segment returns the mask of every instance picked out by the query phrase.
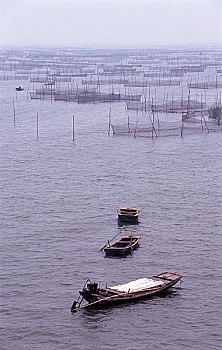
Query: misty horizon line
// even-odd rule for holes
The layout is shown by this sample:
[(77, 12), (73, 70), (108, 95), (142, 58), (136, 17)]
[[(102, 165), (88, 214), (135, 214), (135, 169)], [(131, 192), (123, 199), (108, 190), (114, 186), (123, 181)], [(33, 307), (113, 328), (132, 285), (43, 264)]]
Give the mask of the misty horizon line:
[(140, 49), (161, 48), (214, 48), (221, 48), (222, 44), (217, 43), (213, 44), (181, 44), (177, 43), (179, 44), (164, 44), (136, 45), (132, 46), (114, 45), (81, 45), (70, 45), (48, 44), (0, 44), (0, 48), (52, 48), (73, 49), (78, 49), (82, 50), (87, 49), (120, 49), (124, 50), (131, 49)]

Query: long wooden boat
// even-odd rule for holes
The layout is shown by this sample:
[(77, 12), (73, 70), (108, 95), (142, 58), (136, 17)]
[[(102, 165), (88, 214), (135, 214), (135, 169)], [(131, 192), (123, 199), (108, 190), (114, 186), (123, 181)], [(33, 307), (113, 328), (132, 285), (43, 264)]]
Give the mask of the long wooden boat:
[(120, 207), (118, 211), (118, 218), (120, 222), (129, 222), (133, 223), (138, 222), (139, 211), (134, 207)]
[[(79, 291), (80, 295), (76, 302), (75, 300), (70, 310), (73, 312), (83, 308), (90, 307), (102, 307), (120, 303), (133, 301), (144, 298), (150, 297), (154, 295), (158, 294), (168, 289), (177, 283), (182, 277), (182, 275), (175, 273), (165, 272), (148, 278), (141, 278), (130, 282), (103, 288), (100, 288), (97, 283), (93, 283), (89, 280), (87, 280), (85, 285), (81, 291)], [(87, 305), (81, 306), (84, 298), (88, 303)]]
[(138, 247), (140, 238), (142, 236), (138, 235), (124, 235), (122, 238), (113, 244), (111, 245), (107, 245), (104, 249), (105, 252), (107, 256), (123, 256), (131, 253)]

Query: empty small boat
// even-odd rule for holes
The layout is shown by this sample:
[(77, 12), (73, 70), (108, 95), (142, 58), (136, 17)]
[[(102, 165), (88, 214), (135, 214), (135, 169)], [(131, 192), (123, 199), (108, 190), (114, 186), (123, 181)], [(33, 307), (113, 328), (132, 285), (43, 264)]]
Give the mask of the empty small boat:
[(120, 207), (120, 209), (118, 211), (118, 218), (120, 222), (127, 222), (134, 223), (138, 222), (139, 211), (134, 207)]
[(124, 235), (122, 238), (113, 244), (111, 245), (108, 244), (104, 249), (106, 255), (111, 256), (123, 256), (131, 253), (138, 247), (140, 238), (142, 236), (138, 235)]
[(23, 91), (25, 89), (20, 86), (18, 87), (16, 87), (16, 91)]

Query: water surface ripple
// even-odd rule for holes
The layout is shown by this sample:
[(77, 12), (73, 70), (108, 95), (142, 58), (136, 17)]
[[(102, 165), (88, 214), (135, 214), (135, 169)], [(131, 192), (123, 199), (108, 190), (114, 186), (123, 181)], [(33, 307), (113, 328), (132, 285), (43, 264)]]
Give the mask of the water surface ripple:
[[(4, 100), (1, 116), (1, 204), (0, 215), (2, 252), (1, 259), (1, 314), (1, 349), (74, 349), (79, 350), (96, 348), (105, 350), (120, 349), (135, 350), (156, 349), (163, 350), (198, 349), (217, 350), (221, 345), (221, 334), (219, 324), (221, 317), (219, 293), (221, 289), (222, 175), (222, 141), (219, 133), (157, 139), (153, 141), (143, 138), (135, 138), (107, 136), (109, 106), (105, 104), (80, 105), (57, 102), (28, 100), (25, 94), (18, 95), (16, 102), (17, 113), (15, 126), (12, 114), (13, 82), (8, 81), (0, 90)], [(126, 282), (136, 278), (148, 276), (169, 270), (183, 274), (183, 283), (175, 286), (170, 294), (137, 303), (95, 311), (89, 309), (71, 315), (70, 308), (87, 278), (99, 281), (102, 285)], [(99, 250), (111, 237), (129, 232), (142, 234), (140, 247), (131, 257), (120, 259), (107, 259)], [(140, 209), (140, 224), (136, 226), (118, 227), (116, 214), (118, 207), (125, 204), (134, 205)], [(72, 114), (76, 115), (75, 141), (72, 142)], [(39, 112), (39, 140), (36, 139), (36, 112)], [(113, 106), (115, 120), (115, 111), (124, 111), (124, 104), (120, 103)]]

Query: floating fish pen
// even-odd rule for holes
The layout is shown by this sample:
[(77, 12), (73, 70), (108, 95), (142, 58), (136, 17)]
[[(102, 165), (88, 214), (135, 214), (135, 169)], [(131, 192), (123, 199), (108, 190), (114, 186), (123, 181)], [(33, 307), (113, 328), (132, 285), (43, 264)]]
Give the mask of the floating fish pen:
[(54, 74), (52, 76), (54, 81), (57, 82), (71, 82), (71, 77), (65, 76), (67, 77), (63, 76), (58, 75), (58, 76)]
[(19, 74), (15, 74), (15, 80), (28, 80), (29, 78), (29, 76), (27, 75)]
[(167, 80), (159, 79), (155, 79), (157, 80), (146, 81), (148, 80), (142, 81), (136, 81), (128, 82), (123, 85), (126, 87), (146, 87), (157, 86), (155, 87), (162, 86), (179, 86), (181, 83), (181, 81), (177, 80), (173, 80), (171, 79)]
[(171, 68), (171, 72), (174, 73), (179, 74), (183, 73), (181, 74), (196, 72), (204, 72), (205, 67), (199, 66), (190, 66), (188, 65), (186, 66), (174, 68)]
[(70, 76), (74, 78), (76, 78), (81, 77), (79, 78), (83, 77), (87, 77), (87, 73), (70, 73), (69, 77)]
[(56, 101), (76, 102), (80, 103), (101, 102), (129, 101), (140, 101), (141, 97), (142, 96), (138, 94), (134, 95), (133, 94), (107, 93), (98, 92), (95, 88), (90, 89), (83, 88), (59, 90), (51, 88), (46, 88), (44, 87), (40, 89), (35, 89), (34, 91), (29, 93), (31, 99), (52, 99)]
[[(31, 99), (48, 99), (60, 101), (83, 103), (127, 101), (126, 109), (137, 111), (150, 111), (168, 113), (181, 113), (185, 114), (194, 111), (205, 110), (212, 105), (215, 91), (222, 87), (222, 83), (220, 74), (222, 70), (222, 63), (221, 52), (219, 48), (204, 49), (162, 48), (116, 50), (102, 49), (79, 49), (63, 48), (59, 50), (55, 48), (43, 48), (21, 49), (5, 49), (0, 52), (1, 71), (0, 80), (21, 80), (30, 77), (30, 83), (33, 83), (33, 90), (30, 94)], [(198, 93), (198, 89), (204, 89), (205, 103), (194, 101)], [(181, 95), (188, 93), (188, 89), (192, 89), (192, 98), (179, 100)], [(34, 90), (34, 83), (49, 84), (39, 89)], [(153, 100), (150, 96), (150, 89), (156, 90)], [(52, 80), (56, 85), (49, 85)], [(207, 88), (213, 91), (206, 92)], [(77, 90), (71, 87), (77, 86)], [(168, 98), (172, 93), (172, 99)]]
[(189, 113), (182, 116), (182, 120), (186, 126), (190, 125), (190, 129), (192, 129), (194, 127), (198, 128), (199, 124), (200, 125), (202, 129), (206, 130), (209, 132), (221, 132), (222, 130), (221, 118), (211, 119), (209, 115), (209, 113), (205, 112), (203, 113), (199, 111), (196, 111)]
[(79, 89), (63, 90), (59, 90), (54, 92), (54, 100), (59, 101), (69, 101), (78, 102), (78, 101), (79, 96), (86, 96), (91, 95), (96, 93), (96, 91), (95, 89), (91, 89), (77, 88)]
[(0, 80), (27, 80), (29, 79), (29, 75), (21, 73), (15, 72), (11, 73), (13, 72), (3, 71), (5, 70), (1, 71), (0, 72)]
[(199, 111), (197, 110), (190, 112), (187, 113), (183, 115), (183, 120), (186, 121), (191, 121), (196, 122), (201, 119), (202, 121), (202, 117), (204, 119), (209, 118), (208, 121), (208, 122), (212, 122), (219, 121), (219, 123), (222, 118), (222, 106), (218, 106), (217, 105), (213, 106), (207, 110), (204, 111), (200, 110)]
[(30, 83), (42, 83), (40, 84), (47, 83), (49, 81), (48, 77), (42, 77), (39, 76), (35, 77), (31, 77), (30, 79)]
[(77, 102), (80, 103), (85, 103), (94, 102), (92, 103), (99, 102), (109, 102), (120, 101), (121, 99), (121, 98), (120, 94), (110, 93), (103, 93), (93, 92), (95, 93), (79, 94), (78, 97)]
[(168, 123), (163, 126), (160, 127), (160, 123), (156, 123), (154, 124), (147, 122), (147, 124), (130, 123), (118, 125), (111, 125), (113, 131), (113, 135), (132, 136), (137, 137), (135, 136), (142, 137), (151, 138), (153, 139), (159, 137), (173, 136), (177, 136), (180, 135), (182, 127), (181, 123)]
[[(18, 79), (18, 75), (16, 78), (16, 75), (12, 75), (3, 73), (3, 74), (0, 75), (0, 80), (6, 81), (15, 80), (20, 80), (20, 78), (20, 76)], [(27, 80), (25, 79), (21, 79), (22, 80)]]
[(198, 110), (200, 111), (194, 110), (196, 111), (189, 111), (185, 113), (182, 114), (182, 121), (192, 123), (206, 123), (206, 121), (209, 115), (207, 110)]
[(116, 94), (112, 93), (111, 94), (99, 93), (92, 91), (84, 91), (79, 90), (66, 92), (62, 91), (54, 91), (50, 92), (43, 89), (37, 89), (33, 92), (30, 92), (30, 98), (33, 99), (48, 99), (50, 98), (55, 100), (56, 101), (76, 102), (80, 103), (101, 102), (109, 102), (120, 101), (120, 94)]
[(76, 89), (78, 90), (64, 91), (55, 91), (54, 94), (54, 100), (61, 101), (75, 101), (79, 103), (101, 102), (106, 102), (125, 101), (140, 101), (141, 97), (141, 95), (134, 95), (130, 94), (128, 95), (124, 95), (112, 93), (102, 93), (95, 90), (97, 89)]
[(127, 110), (146, 111), (160, 112), (171, 113), (179, 113), (186, 112), (192, 110), (198, 110), (203, 109), (205, 108), (205, 104), (201, 102), (199, 102), (195, 100), (168, 100), (161, 102), (163, 103), (156, 103), (154, 104), (150, 102), (145, 100), (145, 101), (138, 102), (140, 101), (134, 102), (128, 102), (126, 106)]
[(222, 106), (215, 106), (211, 107), (208, 111), (209, 115), (209, 117), (212, 121), (216, 121), (218, 125), (221, 123), (222, 117)]
[(135, 70), (135, 72), (127, 71), (129, 72), (125, 71), (124, 72), (114, 71), (110, 71), (106, 72), (104, 71), (102, 72), (98, 72), (98, 75), (101, 76), (109, 76), (111, 77), (116, 76), (121, 77), (119, 76), (126, 77), (126, 76), (129, 77), (134, 76), (138, 74)]
[[(168, 80), (174, 77), (175, 78), (181, 78), (185, 75), (184, 74), (183, 72), (175, 72), (171, 70), (169, 70), (166, 66), (166, 69), (162, 68), (158, 71), (154, 71), (144, 72), (143, 76), (146, 78), (156, 78), (156, 80), (163, 78), (168, 78)], [(176, 83), (176, 80), (175, 81)]]
[(136, 68), (131, 66), (132, 67), (128, 66), (124, 65), (126, 66), (117, 66), (109, 67), (105, 68), (104, 66), (104, 72), (111, 73), (116, 73), (124, 75), (124, 74), (139, 73), (136, 70)]
[(217, 81), (215, 82), (190, 82), (188, 83), (188, 87), (194, 89), (215, 89), (222, 88), (222, 82), (217, 82)]
[(142, 137), (154, 139), (160, 137), (181, 136), (195, 134), (214, 132), (222, 132), (222, 126), (218, 126), (217, 124), (209, 124), (204, 122), (198, 121), (200, 122), (192, 123), (183, 121), (173, 122), (167, 122), (159, 121), (154, 123), (150, 122), (151, 123), (147, 122), (147, 124), (129, 123), (124, 124), (116, 125), (111, 124), (113, 135), (126, 136)]
[(63, 78), (67, 78), (71, 80), (71, 78), (86, 77), (87, 77), (87, 73), (78, 72), (74, 72), (73, 70), (73, 69), (69, 71), (71, 72), (66, 72), (60, 71), (56, 73), (52, 73), (52, 77), (57, 77), (62, 79)]
[(145, 109), (149, 110), (149, 105), (147, 104), (148, 105), (144, 105), (144, 103), (140, 101), (133, 102), (129, 101), (131, 102), (127, 102), (126, 107), (127, 110), (143, 111), (147, 110)]
[(114, 78), (106, 79), (99, 79), (99, 78), (96, 80), (91, 80), (93, 79), (86, 80), (82, 80), (82, 84), (85, 85), (112, 85), (116, 84), (120, 85), (123, 84), (121, 85), (128, 83), (128, 80), (124, 79), (112, 79)]
[(140, 102), (141, 98), (141, 95), (139, 94), (133, 95), (135, 94), (121, 94), (120, 97), (121, 95), (121, 99), (122, 101), (126, 101), (130, 102), (131, 101), (135, 101)]
[(54, 96), (55, 88), (55, 81), (51, 81), (51, 82), (44, 83), (43, 87), (40, 89), (36, 89), (32, 92), (29, 92), (30, 98), (33, 99), (48, 99), (50, 98), (52, 100)]
[(143, 75), (146, 79), (146, 77), (153, 78), (158, 78), (163, 77), (165, 76), (165, 72), (161, 70), (157, 70), (159, 71), (154, 71), (144, 72)]
[(32, 99), (46, 99), (50, 98), (58, 101), (76, 101), (78, 100), (78, 96), (84, 94), (94, 93), (96, 91), (93, 89), (87, 89), (87, 90), (83, 88), (71, 89), (66, 89), (62, 90), (56, 89), (49, 89), (44, 87), (40, 89), (36, 89), (32, 92), (29, 92), (31, 100)]
[(29, 92), (29, 95), (31, 99), (41, 99), (39, 100), (52, 99), (50, 100), (54, 99), (54, 94), (53, 90), (52, 92), (42, 89), (37, 89), (33, 92)]

